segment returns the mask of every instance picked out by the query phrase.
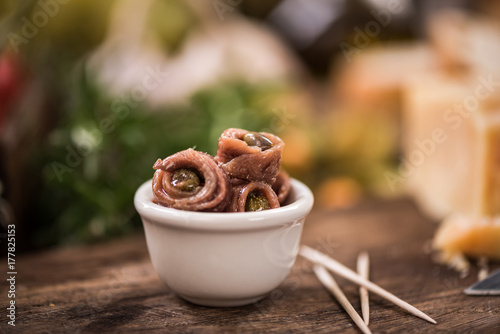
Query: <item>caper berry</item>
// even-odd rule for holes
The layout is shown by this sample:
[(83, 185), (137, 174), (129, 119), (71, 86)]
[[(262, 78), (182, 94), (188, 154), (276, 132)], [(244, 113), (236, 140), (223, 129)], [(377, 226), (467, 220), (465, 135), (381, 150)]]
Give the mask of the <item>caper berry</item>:
[(251, 192), (248, 196), (245, 205), (245, 211), (260, 211), (270, 209), (270, 205), (269, 202), (266, 197), (256, 193)]
[(172, 176), (171, 181), (172, 186), (179, 190), (187, 192), (192, 192), (196, 190), (200, 186), (201, 182), (200, 183), (200, 178), (196, 172), (188, 169), (179, 169), (174, 172)]
[(247, 144), (249, 146), (256, 146), (262, 149), (263, 151), (268, 149), (272, 147), (273, 145), (272, 141), (270, 140), (265, 136), (261, 134), (257, 133), (249, 132), (243, 138), (243, 139)]

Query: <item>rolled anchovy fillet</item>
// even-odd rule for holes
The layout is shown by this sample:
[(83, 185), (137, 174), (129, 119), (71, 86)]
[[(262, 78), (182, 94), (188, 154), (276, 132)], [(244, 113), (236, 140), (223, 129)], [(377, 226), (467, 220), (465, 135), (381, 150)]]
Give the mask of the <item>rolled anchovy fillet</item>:
[(236, 178), (230, 178), (230, 183), (233, 188), (239, 186), (246, 185), (248, 182), (248, 180)]
[[(164, 206), (183, 210), (196, 211), (211, 211), (218, 212), (223, 211), (228, 204), (231, 196), (231, 188), (228, 176), (217, 164), (211, 156), (205, 153), (199, 152), (192, 149), (188, 149), (169, 156), (163, 160), (159, 159), (152, 167), (157, 170), (154, 175), (152, 185), (154, 197), (157, 203)], [(191, 173), (195, 173), (195, 178), (199, 176), (199, 182), (194, 186), (185, 190), (176, 186), (176, 172), (185, 170)]]
[(280, 205), (283, 205), (287, 198), (290, 191), (291, 186), (290, 182), (290, 178), (288, 174), (282, 170), (280, 170), (277, 177), (276, 181), (272, 186), (272, 188), (275, 192), (277, 194)]
[(272, 209), (280, 207), (280, 204), (277, 195), (269, 185), (263, 182), (257, 181), (253, 181), (244, 185), (233, 187), (232, 196), (230, 203), (227, 207), (225, 211), (232, 212), (245, 212), (248, 198), (252, 194), (256, 194), (265, 197), (269, 205), (269, 209)]
[(221, 166), (228, 175), (232, 178), (244, 179), (250, 181), (262, 181), (271, 184), (275, 182), (280, 167), (282, 154), (284, 143), (280, 138), (272, 134), (263, 132), (251, 132), (241, 129), (230, 128), (224, 131), (219, 139), (218, 146), (218, 150), (215, 159)]

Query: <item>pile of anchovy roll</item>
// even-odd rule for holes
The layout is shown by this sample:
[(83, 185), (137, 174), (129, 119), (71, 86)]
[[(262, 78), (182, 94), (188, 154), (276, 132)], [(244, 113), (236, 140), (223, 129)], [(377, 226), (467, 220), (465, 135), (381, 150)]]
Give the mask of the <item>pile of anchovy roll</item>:
[(218, 149), (215, 158), (205, 153), (190, 148), (172, 155), (162, 160), (158, 159), (153, 167), (156, 171), (154, 175), (152, 185), (155, 202), (161, 205), (182, 210), (212, 212), (235, 212), (258, 211), (280, 207), (286, 201), (290, 188), (290, 179), (287, 173), (280, 169), (281, 160), (284, 144), (280, 138), (272, 134), (263, 132), (251, 132), (241, 129), (230, 128), (224, 131), (218, 140)]

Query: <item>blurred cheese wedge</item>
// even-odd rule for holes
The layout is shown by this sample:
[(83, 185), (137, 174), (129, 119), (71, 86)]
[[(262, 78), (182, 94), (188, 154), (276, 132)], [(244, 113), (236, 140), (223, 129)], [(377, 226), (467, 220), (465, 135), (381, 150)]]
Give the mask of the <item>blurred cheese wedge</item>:
[(498, 71), (500, 67), (498, 60), (498, 55), (500, 52), (500, 25), (496, 22), (486, 17), (474, 16), (459, 10), (452, 10), (448, 9), (444, 11), (438, 12), (431, 16), (428, 25), (428, 34), (432, 47), (435, 51), (441, 65), (449, 69), (465, 68), (469, 71), (480, 73), (491, 73), (491, 71)]
[(476, 258), (485, 257), (492, 259), (500, 259), (500, 217), (492, 218), (474, 218), (457, 215), (452, 215), (443, 222), (437, 232), (433, 241), (433, 248), (441, 251), (439, 260), (450, 264), (461, 271), (468, 271), (468, 262), (463, 259), (463, 255)]
[(423, 43), (411, 43), (405, 44), (396, 43), (364, 49), (349, 60), (339, 56), (333, 67), (334, 80), (332, 89), (338, 96), (334, 97), (353, 105), (358, 104), (368, 105), (372, 110), (376, 106), (398, 104), (401, 90), (411, 78), (420, 73), (430, 71), (437, 68), (437, 61), (433, 50)]
[(441, 219), (452, 213), (461, 213), (474, 216), (493, 216), (500, 213), (500, 74), (480, 75), (476, 77), (461, 77), (444, 74), (434, 74), (419, 78), (409, 85), (405, 93), (403, 115), (404, 159), (395, 182), (406, 181), (407, 188), (427, 213), (436, 219)]

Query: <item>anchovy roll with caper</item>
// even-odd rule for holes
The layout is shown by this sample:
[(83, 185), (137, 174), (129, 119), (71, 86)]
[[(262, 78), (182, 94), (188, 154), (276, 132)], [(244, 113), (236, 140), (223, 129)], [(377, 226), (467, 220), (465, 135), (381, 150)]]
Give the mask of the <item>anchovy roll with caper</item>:
[(224, 131), (219, 139), (217, 154), (215, 159), (231, 178), (236, 178), (251, 181), (262, 181), (272, 185), (275, 181), (279, 171), (284, 143), (280, 138), (272, 134), (263, 132), (251, 132), (241, 129), (230, 128)]
[(290, 191), (291, 184), (289, 175), (284, 171), (280, 170), (278, 174), (277, 178), (275, 182), (272, 186), (272, 188), (275, 192), (277, 195), (280, 205), (283, 205), (287, 198)]
[(259, 211), (281, 207), (277, 195), (269, 185), (263, 182), (257, 181), (253, 181), (244, 185), (233, 187), (231, 202), (225, 210), (229, 212), (238, 212)]
[(231, 196), (231, 188), (228, 176), (217, 164), (213, 158), (208, 154), (196, 151), (192, 149), (188, 149), (169, 156), (163, 160), (159, 159), (152, 167), (157, 170), (154, 175), (152, 185), (154, 197), (157, 203), (165, 206), (183, 210), (198, 211), (213, 211), (218, 212), (223, 211), (228, 204)]

